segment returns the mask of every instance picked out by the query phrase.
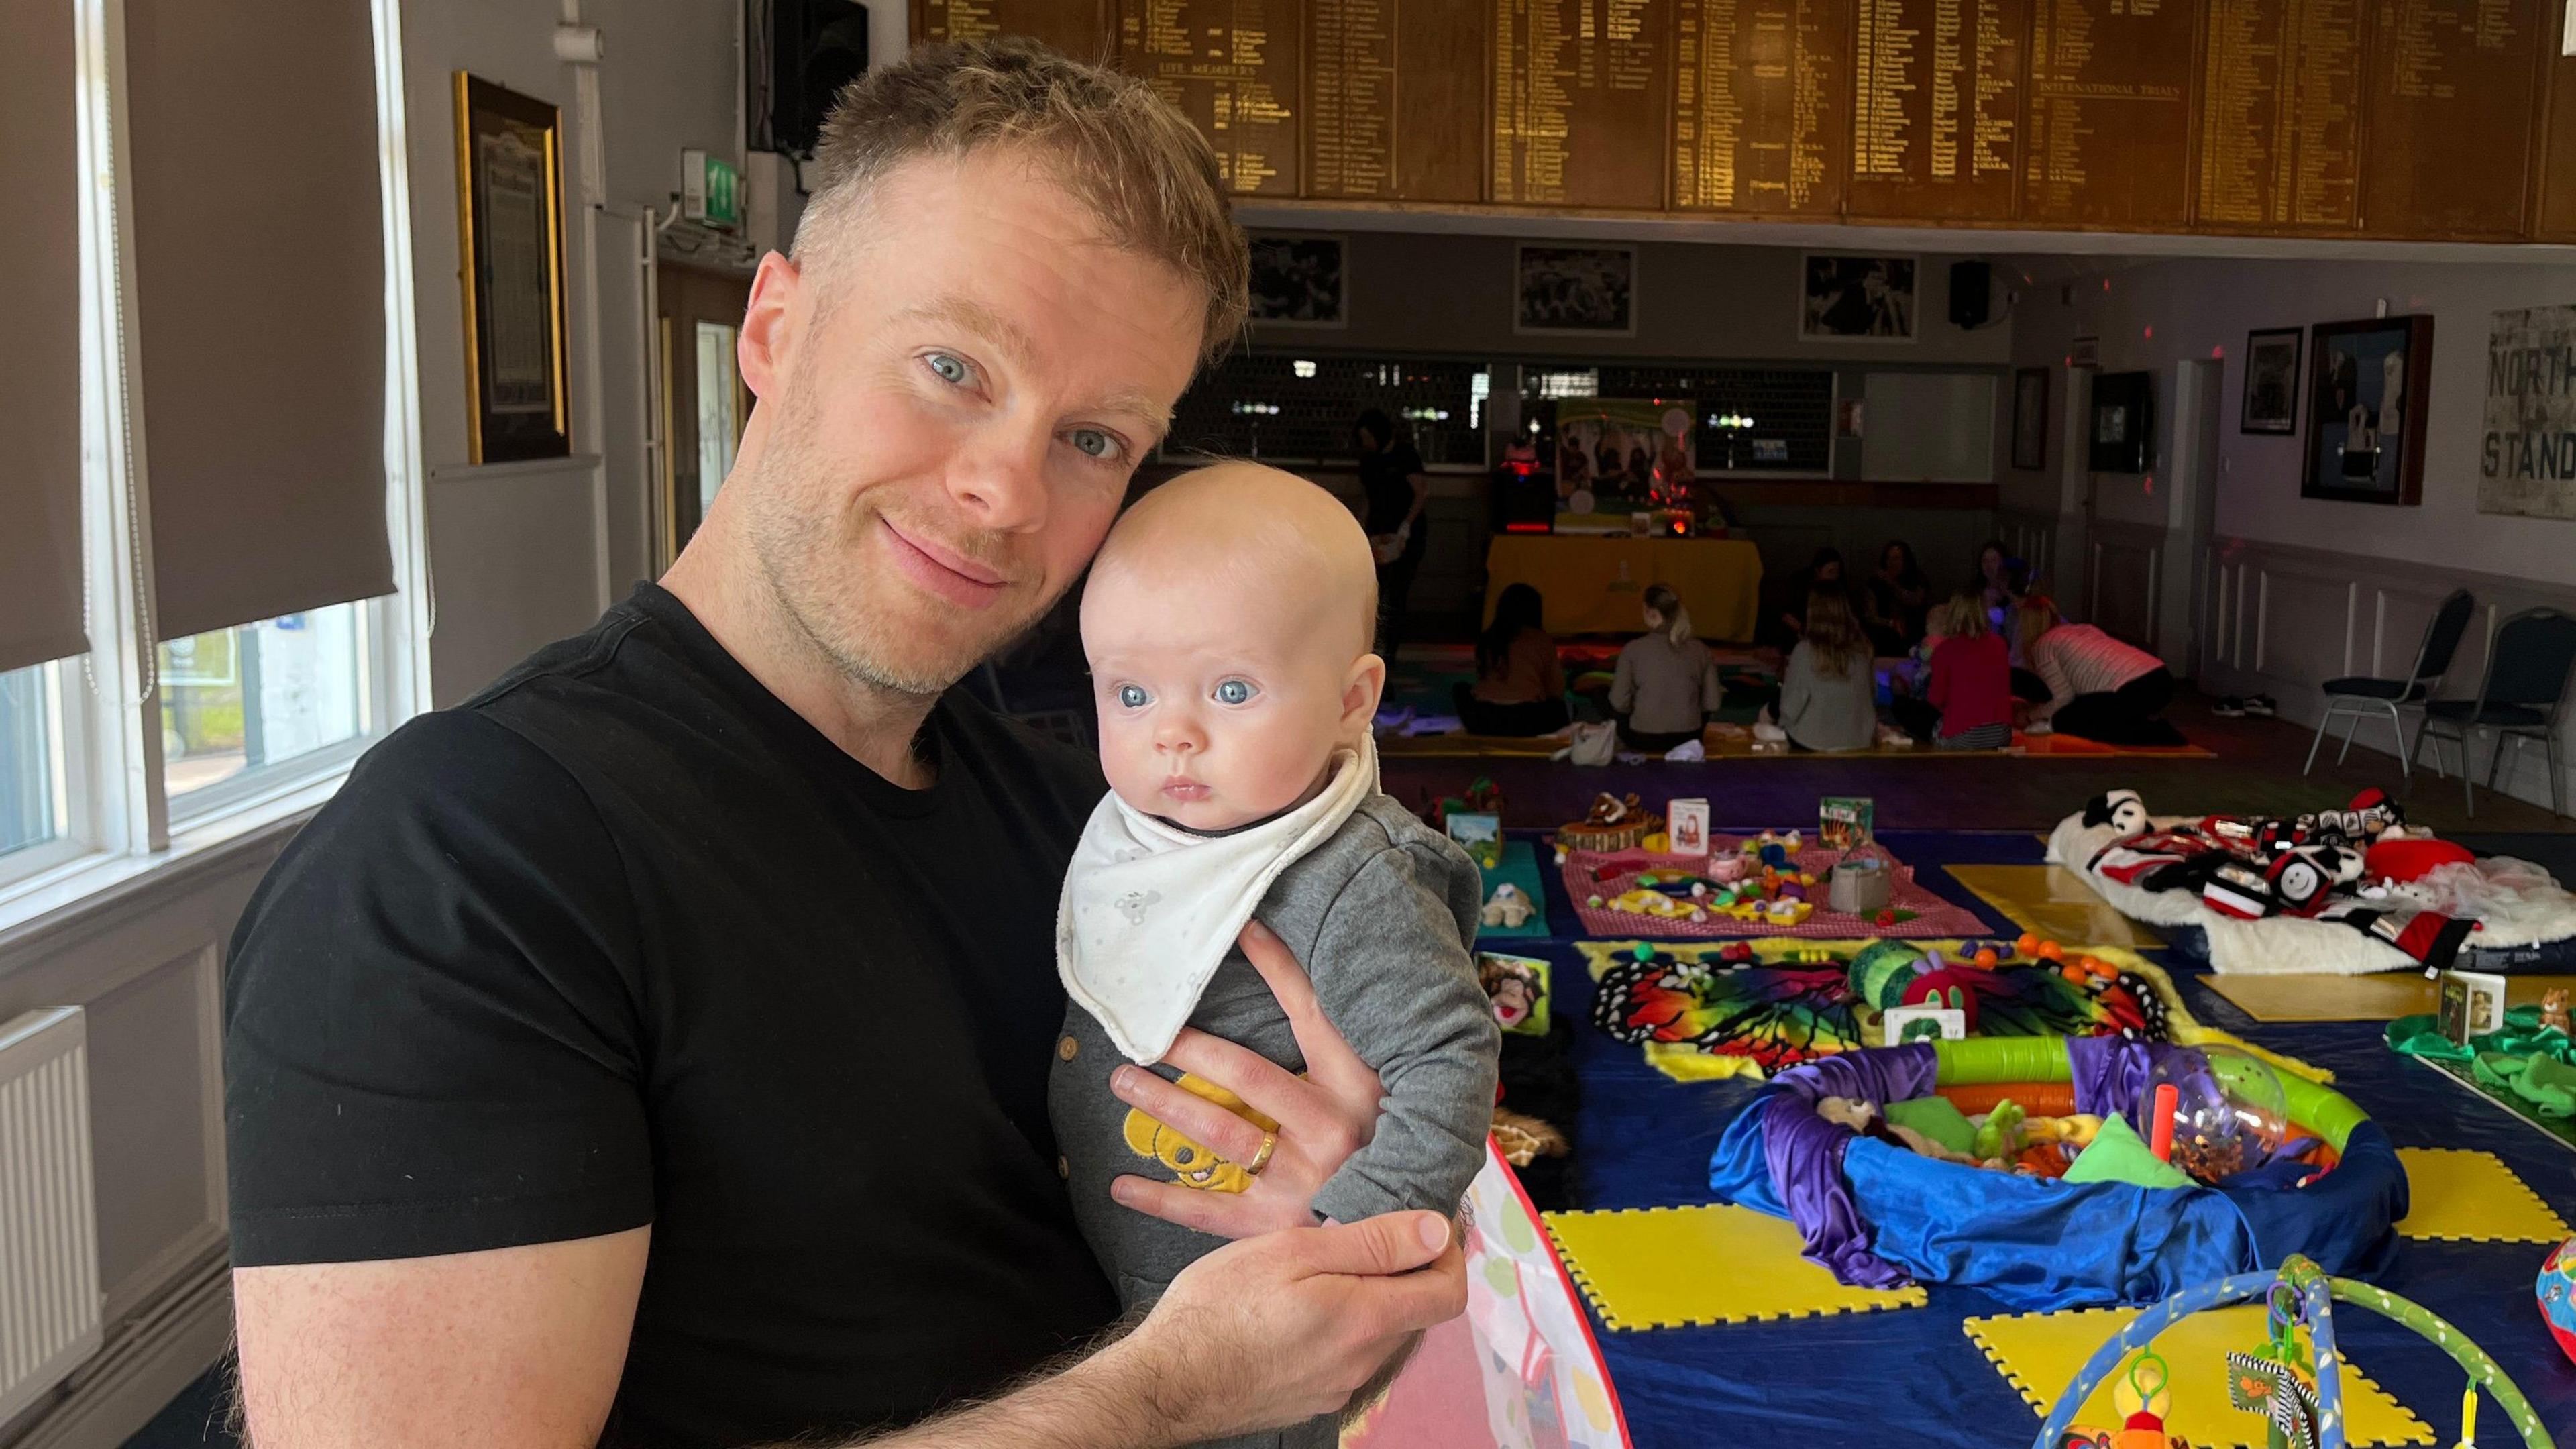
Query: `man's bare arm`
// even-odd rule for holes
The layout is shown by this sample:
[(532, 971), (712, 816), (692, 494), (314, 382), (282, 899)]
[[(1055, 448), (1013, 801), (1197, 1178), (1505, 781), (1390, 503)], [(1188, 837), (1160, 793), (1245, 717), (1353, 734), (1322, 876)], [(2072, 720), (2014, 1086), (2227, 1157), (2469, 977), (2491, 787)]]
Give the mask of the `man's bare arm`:
[[(615, 1396), (644, 1269), (648, 1229), (597, 1238), (444, 1257), (365, 1263), (248, 1268), (234, 1274), (243, 1395), (254, 1449), (401, 1449), (471, 1443), (491, 1449), (574, 1449), (595, 1444)], [(873, 1442), (872, 1449), (1153, 1449), (1296, 1422), (1339, 1409), (1408, 1335), (1463, 1310), (1466, 1271), (1443, 1218), (1410, 1212), (1348, 1225), (1290, 1230), (1232, 1244), (1190, 1266), (1143, 1324), (1078, 1364), (1000, 1398)]]

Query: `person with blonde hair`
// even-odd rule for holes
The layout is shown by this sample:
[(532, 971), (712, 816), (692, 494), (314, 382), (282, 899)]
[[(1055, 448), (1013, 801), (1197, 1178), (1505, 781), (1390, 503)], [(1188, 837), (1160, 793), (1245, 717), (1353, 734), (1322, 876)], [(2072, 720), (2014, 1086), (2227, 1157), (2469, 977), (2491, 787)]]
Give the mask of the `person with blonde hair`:
[(1659, 754), (1701, 737), (1708, 717), (1721, 706), (1722, 690), (1713, 655), (1695, 635), (1690, 614), (1674, 589), (1660, 583), (1648, 586), (1642, 597), (1645, 633), (1624, 646), (1617, 658), (1609, 703), (1622, 741), (1633, 749)]
[(2031, 733), (2061, 732), (2102, 743), (2122, 745), (2172, 745), (2185, 743), (2179, 731), (2159, 716), (2175, 692), (2173, 676), (2157, 656), (2119, 640), (2094, 625), (2065, 621), (2051, 598), (2032, 594), (2020, 613), (2029, 665), (2048, 690), (2048, 697), (2028, 709)]
[(2003, 638), (1990, 627), (1981, 593), (1972, 586), (1961, 590), (1931, 612), (1928, 669), (1921, 695), (1898, 700), (1895, 712), (1914, 737), (1946, 750), (1998, 750), (2011, 741), (2010, 659)]
[(1815, 588), (1807, 595), (1802, 636), (1790, 654), (1783, 675), (1778, 722), (1794, 747), (1821, 752), (1868, 749), (1876, 739), (1875, 672), (1870, 640), (1851, 604), (1849, 592), (1838, 583)]

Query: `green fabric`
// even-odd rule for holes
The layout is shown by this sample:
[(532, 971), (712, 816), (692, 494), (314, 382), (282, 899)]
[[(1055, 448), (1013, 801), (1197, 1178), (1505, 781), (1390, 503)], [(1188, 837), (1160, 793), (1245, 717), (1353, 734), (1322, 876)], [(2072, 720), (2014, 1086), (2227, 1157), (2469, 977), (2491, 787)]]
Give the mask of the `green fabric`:
[(2397, 1052), (2442, 1062), (2465, 1064), (2474, 1080), (2488, 1089), (2511, 1093), (2544, 1117), (2576, 1117), (2576, 1042), (2554, 1028), (2541, 1027), (2537, 1005), (2509, 1007), (2501, 1029), (2474, 1037), (2464, 1046), (2445, 1037), (2436, 1016), (2427, 1014), (2399, 1018), (2386, 1028), (2386, 1043)]
[(2120, 1115), (2106, 1117), (2093, 1143), (2080, 1153), (2062, 1179), (2070, 1183), (2118, 1182), (2146, 1188), (2191, 1187), (2197, 1185), (2185, 1172), (2158, 1158)]
[(1890, 1125), (1910, 1128), (1948, 1150), (1965, 1155), (1970, 1152), (1975, 1131), (1963, 1113), (1948, 1098), (1936, 1096), (1888, 1103), (1883, 1110)]

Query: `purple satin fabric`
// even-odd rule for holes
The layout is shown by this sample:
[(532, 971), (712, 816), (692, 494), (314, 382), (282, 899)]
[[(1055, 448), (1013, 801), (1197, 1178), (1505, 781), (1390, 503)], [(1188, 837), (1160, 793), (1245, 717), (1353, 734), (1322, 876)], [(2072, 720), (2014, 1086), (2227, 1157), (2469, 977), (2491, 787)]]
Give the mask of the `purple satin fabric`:
[(2133, 1116), (2131, 1112), (2156, 1065), (2181, 1048), (2163, 1043), (2132, 1041), (2114, 1037), (2070, 1038), (2066, 1044), (2077, 1113), (2105, 1116)]
[(1911, 1099), (1932, 1091), (1938, 1070), (1933, 1047), (1919, 1043), (1904, 1047), (1823, 1057), (1779, 1074), (1762, 1105), (1765, 1155), (1771, 1181), (1807, 1246), (1806, 1257), (1831, 1269), (1844, 1284), (1876, 1288), (1901, 1287), (1912, 1281), (1904, 1270), (1874, 1255), (1841, 1161), (1853, 1130), (1817, 1116), (1815, 1103), (1832, 1096), (1878, 1103)]

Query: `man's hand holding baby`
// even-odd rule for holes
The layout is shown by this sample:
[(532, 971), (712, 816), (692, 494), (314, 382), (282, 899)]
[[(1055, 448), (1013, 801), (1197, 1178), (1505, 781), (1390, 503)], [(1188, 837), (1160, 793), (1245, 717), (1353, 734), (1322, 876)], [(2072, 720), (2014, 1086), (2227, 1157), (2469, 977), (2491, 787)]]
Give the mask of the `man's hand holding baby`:
[[(1195, 1230), (1235, 1239), (1317, 1222), (1310, 1203), (1316, 1192), (1369, 1139), (1379, 1112), (1382, 1084), (1324, 1015), (1307, 974), (1283, 942), (1256, 921), (1244, 928), (1239, 943), (1285, 1012), (1308, 1070), (1298, 1077), (1241, 1046), (1185, 1028), (1163, 1061), (1233, 1091), (1256, 1111), (1280, 1124), (1266, 1163), (1243, 1193), (1214, 1193), (1130, 1175), (1117, 1178), (1111, 1192), (1119, 1203)], [(1255, 1124), (1140, 1067), (1124, 1067), (1111, 1077), (1114, 1095), (1232, 1162), (1248, 1164), (1260, 1158), (1263, 1133)]]

